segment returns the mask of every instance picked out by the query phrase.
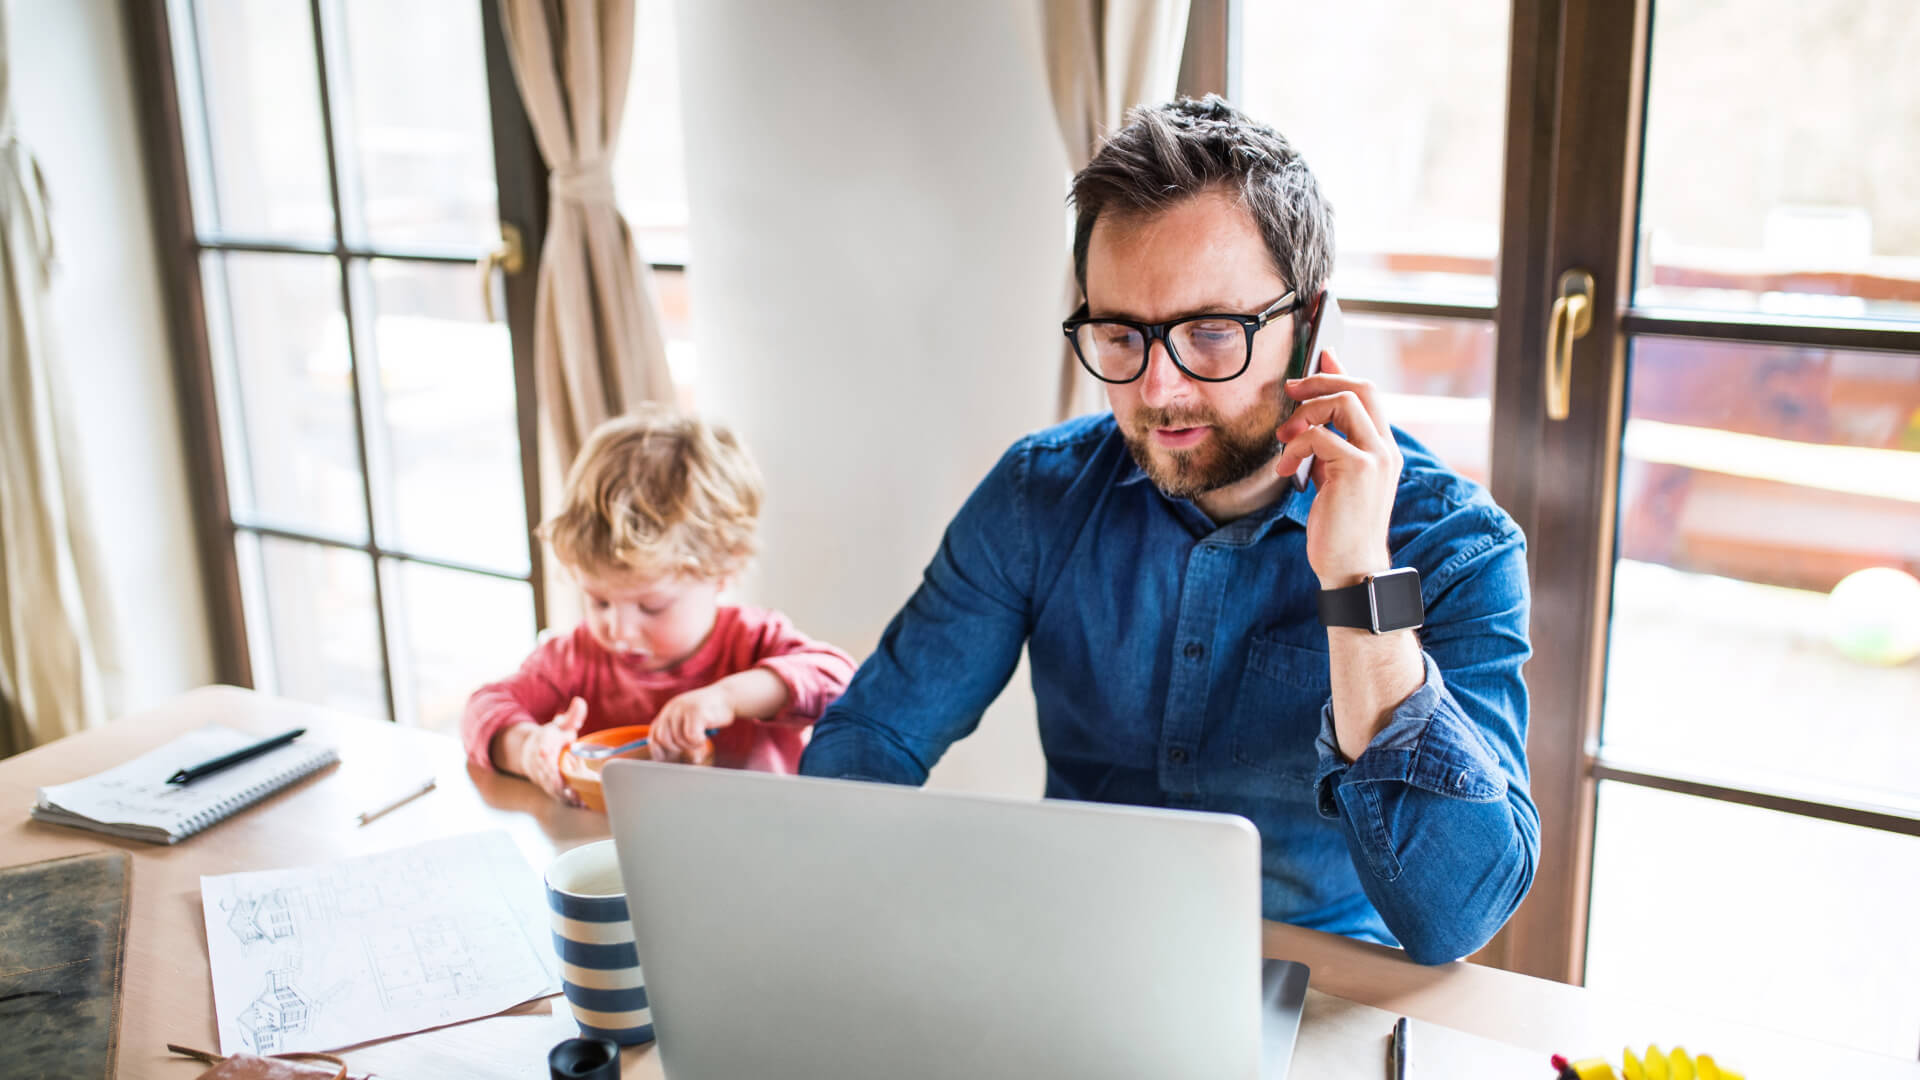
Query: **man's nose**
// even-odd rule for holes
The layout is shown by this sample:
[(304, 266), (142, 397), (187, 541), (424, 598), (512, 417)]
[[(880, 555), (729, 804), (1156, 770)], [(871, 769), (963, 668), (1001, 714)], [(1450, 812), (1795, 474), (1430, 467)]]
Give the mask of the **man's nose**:
[(1144, 404), (1156, 408), (1164, 408), (1185, 395), (1191, 387), (1191, 380), (1174, 363), (1167, 343), (1160, 340), (1149, 341), (1147, 367), (1141, 378), (1141, 397)]
[(642, 614), (633, 608), (624, 607), (616, 611), (614, 619), (614, 634), (620, 638), (631, 638), (639, 635), (642, 624)]

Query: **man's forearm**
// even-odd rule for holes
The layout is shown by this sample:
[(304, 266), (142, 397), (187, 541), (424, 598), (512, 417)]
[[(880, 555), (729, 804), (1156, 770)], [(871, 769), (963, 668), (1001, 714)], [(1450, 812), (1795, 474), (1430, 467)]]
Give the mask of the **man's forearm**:
[(1519, 904), (1531, 882), (1538, 851), (1538, 817), (1525, 788), (1524, 765), (1502, 759), (1489, 735), (1524, 724), (1524, 718), (1499, 712), (1503, 708), (1524, 709), (1524, 698), (1505, 700), (1471, 692), (1463, 702), (1431, 656), (1422, 655), (1423, 679), (1361, 755), (1343, 762), (1336, 721), (1329, 707), (1317, 742), (1320, 762), (1315, 795), (1322, 814), (1340, 821), (1368, 897), (1408, 954), (1421, 963), (1438, 963), (1468, 955), (1486, 942)]
[(1328, 629), (1334, 728), (1341, 754), (1348, 763), (1356, 759), (1392, 719), (1394, 710), (1424, 684), (1424, 663), (1418, 639), (1410, 629), (1379, 635), (1365, 629), (1335, 627)]

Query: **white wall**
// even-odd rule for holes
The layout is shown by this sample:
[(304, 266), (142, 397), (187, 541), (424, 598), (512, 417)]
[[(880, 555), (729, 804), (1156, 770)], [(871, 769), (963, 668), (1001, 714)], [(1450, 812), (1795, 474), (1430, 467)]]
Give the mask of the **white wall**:
[(12, 91), (20, 135), (39, 160), (48, 188), (57, 263), (50, 293), (50, 324), (74, 422), (85, 507), (102, 544), (113, 639), (107, 646), (119, 669), (106, 671), (116, 718), (214, 678), (209, 627), (195, 543), (165, 314), (134, 107), (135, 95), (120, 5), (116, 0), (6, 0)]
[[(1058, 359), (1061, 290), (1066, 271), (1065, 164), (1040, 61), (1038, 8), (1028, 0), (906, 4), (884, 0), (681, 0), (678, 10), (690, 218), (690, 273), (701, 407), (743, 432), (767, 474), (769, 497), (760, 570), (743, 590), (747, 599), (782, 608), (804, 629), (864, 656), (916, 584), (950, 516), (1014, 438), (1050, 422)], [(977, 733), (950, 752), (933, 779), (942, 786), (1038, 795), (1044, 778), (1024, 664)]]

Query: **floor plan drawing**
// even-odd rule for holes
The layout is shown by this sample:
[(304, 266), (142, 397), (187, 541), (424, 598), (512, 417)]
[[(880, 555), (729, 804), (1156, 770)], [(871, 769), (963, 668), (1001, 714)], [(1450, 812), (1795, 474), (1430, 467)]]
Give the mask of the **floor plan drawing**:
[(433, 1000), (457, 999), (470, 989), (513, 980), (526, 975), (526, 952), (518, 947), (521, 937), (519, 926), (483, 919), (436, 918), (367, 939), (368, 956), (383, 1003), (390, 1007)]
[(455, 837), (321, 866), (204, 877), (201, 884), (222, 1052), (268, 1053), (324, 1050), (482, 1016), (559, 990), (538, 876), (504, 831)]

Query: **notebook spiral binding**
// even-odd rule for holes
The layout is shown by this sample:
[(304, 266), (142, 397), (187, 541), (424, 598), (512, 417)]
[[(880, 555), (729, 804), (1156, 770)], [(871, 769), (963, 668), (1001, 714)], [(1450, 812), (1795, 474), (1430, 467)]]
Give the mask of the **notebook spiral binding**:
[(324, 768), (339, 761), (337, 752), (329, 749), (325, 754), (309, 758), (298, 765), (275, 774), (199, 812), (182, 819), (176, 834), (182, 836), (191, 835), (207, 828)]

